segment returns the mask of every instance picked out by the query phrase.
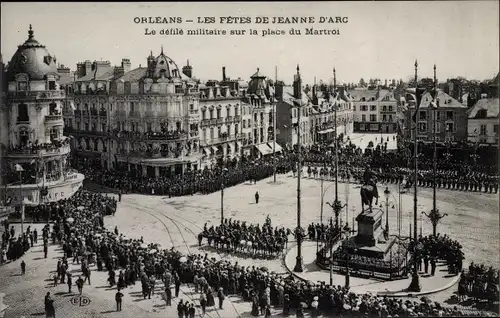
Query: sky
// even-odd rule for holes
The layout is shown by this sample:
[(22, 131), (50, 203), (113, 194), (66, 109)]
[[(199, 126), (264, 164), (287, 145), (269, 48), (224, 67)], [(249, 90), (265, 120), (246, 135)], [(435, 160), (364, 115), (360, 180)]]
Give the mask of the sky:
[[(382, 2), (303, 2), (163, 3), (26, 3), (1, 3), (1, 52), (4, 63), (9, 61), (19, 45), (26, 40), (30, 22), (35, 32), (35, 38), (57, 57), (57, 61), (74, 70), (77, 63), (86, 60), (110, 60), (112, 65), (119, 65), (122, 58), (130, 58), (133, 68), (146, 65), (146, 59), (152, 49), (154, 55), (159, 55), (161, 49), (181, 67), (189, 60), (193, 68), (193, 75), (202, 80), (221, 79), (221, 68), (225, 65), (227, 76), (247, 80), (258, 69), (272, 79), (276, 77), (288, 84), (292, 82), (298, 63), (304, 82), (312, 83), (315, 78), (330, 83), (335, 66), (338, 82), (358, 82), (360, 78), (400, 79), (407, 80), (414, 74), (414, 61), (418, 60), (420, 77), (433, 77), (433, 64), (437, 65), (438, 80), (460, 76), (480, 80), (493, 78), (499, 70), (499, 1), (466, 1)], [(274, 30), (284, 30), (286, 35), (276, 36), (249, 35), (201, 36), (159, 35), (160, 29), (193, 29), (204, 28), (211, 29)], [(315, 24), (255, 24), (255, 18), (264, 17), (314, 17)], [(134, 22), (135, 17), (182, 17), (182, 24), (147, 24)], [(228, 16), (251, 18), (251, 24), (221, 24), (219, 18)], [(304, 35), (305, 29), (311, 27), (318, 29), (338, 30), (339, 35)], [(320, 17), (348, 17), (347, 23), (318, 23)], [(188, 18), (197, 21), (198, 17), (215, 17), (217, 22), (213, 24), (187, 23)], [(289, 35), (289, 28), (302, 30), (302, 35)], [(156, 29), (157, 35), (145, 35), (145, 28)]]

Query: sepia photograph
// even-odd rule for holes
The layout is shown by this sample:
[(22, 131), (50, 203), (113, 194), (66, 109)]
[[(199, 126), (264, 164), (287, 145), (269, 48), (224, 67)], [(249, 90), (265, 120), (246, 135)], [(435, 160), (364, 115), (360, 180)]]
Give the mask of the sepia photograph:
[(244, 2), (1, 2), (0, 70), (0, 317), (109, 318), (172, 317), (186, 318), (311, 317), (499, 317), (500, 292), (499, 132), (500, 34), (499, 1), (248, 1)]

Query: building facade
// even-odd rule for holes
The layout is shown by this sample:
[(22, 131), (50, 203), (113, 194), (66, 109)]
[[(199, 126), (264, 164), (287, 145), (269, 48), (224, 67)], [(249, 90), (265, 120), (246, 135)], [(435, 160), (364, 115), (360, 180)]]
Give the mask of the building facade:
[(468, 141), (476, 143), (498, 145), (499, 141), (499, 110), (500, 106), (499, 102), (499, 98), (484, 98), (477, 101), (475, 105), (469, 110), (467, 127), (468, 135)]
[(394, 91), (390, 91), (385, 89), (367, 90), (353, 90), (350, 93), (354, 100), (353, 100), (354, 132), (393, 133), (397, 133), (398, 125), (398, 99), (394, 96)]
[(276, 106), (276, 124), (277, 142), (282, 145), (288, 148), (298, 144), (298, 131), (300, 128), (300, 144), (306, 147), (314, 144), (314, 132), (311, 128), (310, 124), (310, 116), (312, 112), (312, 100), (307, 96), (307, 92), (303, 91), (299, 67), (297, 65), (297, 73), (294, 77), (293, 87), (287, 86), (280, 80), (275, 84), (277, 105)]
[(56, 201), (70, 197), (81, 187), (84, 176), (69, 169), (70, 142), (68, 137), (63, 135), (64, 123), (61, 109), (68, 103), (65, 88), (60, 85), (60, 77), (57, 72), (56, 57), (50, 54), (45, 47), (34, 38), (34, 32), (30, 26), (29, 35), (27, 40), (20, 46), (10, 61), (4, 77), (7, 87), (3, 88), (0, 119), (1, 139), (1, 162), (2, 168), (0, 189), (3, 199), (11, 198), (14, 204), (33, 205)]
[(73, 115), (69, 114), (67, 121), (73, 135), (77, 154), (108, 169), (117, 169), (129, 171), (133, 174), (152, 177), (169, 176), (182, 173), (189, 170), (199, 168), (201, 158), (199, 154), (199, 124), (200, 118), (199, 107), (200, 93), (198, 82), (190, 77), (193, 68), (188, 64), (181, 70), (171, 58), (165, 55), (162, 48), (160, 55), (154, 57), (152, 51), (147, 58), (147, 65), (130, 71), (130, 60), (123, 59), (121, 65), (113, 67), (106, 61), (78, 63), (77, 68), (77, 78), (74, 84), (74, 108)]
[(426, 92), (422, 95), (419, 109), (415, 116), (415, 104), (414, 100), (408, 100), (408, 106), (406, 112), (406, 124), (405, 138), (413, 138), (416, 130), (410, 128), (414, 125), (409, 123), (417, 122), (417, 140), (424, 141), (433, 141), (433, 116), (436, 115), (436, 141), (442, 142), (465, 141), (467, 140), (467, 107), (441, 90), (437, 90), (436, 102), (437, 108), (434, 108), (431, 103), (433, 99), (430, 92)]
[[(310, 116), (310, 124), (313, 134), (313, 142), (318, 143), (329, 144), (333, 142), (335, 137), (335, 125), (336, 126), (338, 136), (347, 137), (351, 135), (353, 131), (353, 104), (352, 99), (347, 92), (344, 86), (337, 87), (335, 83), (333, 88), (328, 87), (327, 85), (313, 86), (311, 97), (312, 101), (312, 108)], [(335, 115), (335, 106), (338, 114)], [(338, 122), (335, 124), (335, 116)]]

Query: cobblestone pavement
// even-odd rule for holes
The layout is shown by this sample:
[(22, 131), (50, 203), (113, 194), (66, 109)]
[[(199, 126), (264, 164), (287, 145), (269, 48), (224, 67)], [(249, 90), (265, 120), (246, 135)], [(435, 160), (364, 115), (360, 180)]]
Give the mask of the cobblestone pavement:
[[(106, 286), (107, 274), (94, 271), (92, 275), (92, 286), (84, 286), (84, 295), (92, 302), (87, 306), (76, 306), (71, 303), (72, 296), (68, 296), (66, 284), (54, 287), (48, 279), (56, 267), (58, 252), (55, 247), (50, 247), (48, 259), (40, 259), (41, 246), (37, 246), (24, 256), (28, 269), (25, 277), (17, 276), (20, 272), (20, 260), (0, 267), (0, 293), (6, 293), (4, 302), (8, 307), (5, 317), (43, 315), (43, 297), (48, 290), (54, 295), (57, 317), (176, 317), (176, 302), (169, 308), (165, 307), (159, 295), (142, 301), (140, 297), (140, 284), (126, 290), (123, 311), (119, 313), (114, 312), (115, 307), (114, 296), (115, 291)], [(174, 198), (138, 195), (123, 195), (116, 214), (105, 218), (105, 224), (111, 230), (117, 225), (120, 231), (132, 238), (144, 238), (145, 242), (159, 242), (164, 249), (174, 247), (182, 252), (199, 253), (208, 253), (210, 257), (228, 259), (246, 266), (265, 266), (278, 273), (287, 273), (282, 259), (271, 260), (244, 258), (198, 246), (196, 237), (205, 222), (216, 224), (220, 222), (220, 192), (211, 195)], [(450, 214), (439, 225), (439, 230), (462, 242), (467, 259), (498, 266), (498, 228), (497, 199), (495, 195), (443, 190), (438, 192), (438, 206), (441, 212)], [(247, 183), (226, 189), (224, 195), (224, 209), (225, 217), (263, 224), (268, 214), (274, 224), (292, 228), (296, 226), (296, 180), (289, 175), (280, 175), (275, 185), (270, 178), (259, 182), (255, 185)], [(320, 181), (306, 178), (302, 181), (302, 225), (320, 221)], [(360, 211), (359, 189), (356, 184), (339, 184), (339, 199), (345, 202), (347, 192), (350, 209), (342, 214), (342, 219), (352, 220), (353, 214), (352, 210)], [(207, 317), (228, 317), (249, 316), (250, 304), (242, 302), (237, 298), (230, 297), (222, 312), (214, 310), (208, 313)], [(432, 203), (432, 189), (419, 189), (419, 200), (422, 210), (429, 210)], [(408, 194), (402, 194), (403, 224), (409, 224), (409, 214), (412, 210), (412, 197)], [(429, 296), (432, 300), (444, 302), (452, 296), (454, 288)], [(324, 181), (325, 202), (332, 198), (334, 190), (333, 182)], [(182, 299), (198, 298), (189, 287), (183, 286)], [(396, 210), (389, 209), (389, 224), (393, 230), (396, 226)], [(423, 221), (423, 235), (431, 234), (430, 222)], [(325, 219), (331, 216), (331, 208), (324, 206)], [(260, 203), (255, 205), (254, 195), (257, 190), (260, 194)], [(396, 195), (397, 188), (389, 185), (389, 189)], [(79, 266), (74, 265), (75, 275), (79, 275)], [(409, 229), (405, 225), (401, 234), (406, 234)], [(477, 311), (471, 308), (471, 314)]]

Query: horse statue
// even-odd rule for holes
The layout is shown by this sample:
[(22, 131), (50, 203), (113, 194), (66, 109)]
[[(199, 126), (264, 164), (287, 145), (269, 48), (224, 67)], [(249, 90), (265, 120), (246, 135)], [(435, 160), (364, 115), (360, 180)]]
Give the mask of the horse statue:
[(364, 213), (364, 205), (368, 205), (370, 213), (372, 209), (373, 198), (377, 199), (376, 200), (375, 205), (378, 205), (378, 200), (379, 196), (375, 180), (372, 172), (370, 170), (368, 165), (364, 174), (364, 183), (361, 188), (360, 192), (362, 204), (362, 213)]

